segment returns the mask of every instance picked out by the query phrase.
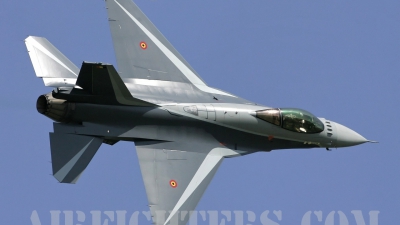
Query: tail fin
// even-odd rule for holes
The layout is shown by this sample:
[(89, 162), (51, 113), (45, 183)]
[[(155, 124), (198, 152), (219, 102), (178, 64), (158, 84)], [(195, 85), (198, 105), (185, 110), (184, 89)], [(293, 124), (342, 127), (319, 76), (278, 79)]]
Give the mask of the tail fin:
[(52, 96), (58, 99), (62, 99), (73, 102), (101, 104), (141, 106), (155, 106), (157, 105), (133, 97), (129, 91), (121, 78), (113, 66), (107, 64), (83, 62), (76, 83), (77, 88), (58, 88), (52, 92)]
[(95, 137), (76, 135), (72, 134), (58, 133), (50, 133), (51, 156), (52, 160), (52, 165), (53, 175), (59, 182), (64, 183), (76, 183), (80, 176), (86, 168), (99, 148), (103, 141), (101, 138)]
[(41, 37), (30, 36), (24, 40), (37, 77), (43, 78), (45, 86), (60, 87), (70, 86), (74, 86), (79, 72), (79, 68), (75, 65), (45, 38)]

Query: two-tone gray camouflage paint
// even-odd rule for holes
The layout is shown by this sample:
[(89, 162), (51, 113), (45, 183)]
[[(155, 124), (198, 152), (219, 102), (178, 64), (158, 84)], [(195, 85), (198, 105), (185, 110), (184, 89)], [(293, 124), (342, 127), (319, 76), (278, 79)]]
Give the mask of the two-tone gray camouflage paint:
[(189, 212), (193, 211), (224, 158), (234, 157), (259, 152), (266, 152), (282, 149), (295, 149), (344, 147), (369, 142), (364, 137), (344, 126), (320, 117), (325, 129), (317, 133), (304, 133), (291, 131), (260, 119), (256, 116), (258, 111), (271, 108), (259, 105), (226, 92), (207, 86), (202, 79), (131, 0), (106, 0), (108, 19), (113, 40), (119, 71), (109, 64), (83, 62), (80, 70), (48, 41), (40, 37), (28, 37), (25, 41), (37, 76), (43, 78), (45, 85), (55, 87), (54, 91), (38, 98), (37, 107), (39, 112), (54, 120), (54, 131), (50, 135), (53, 174), (61, 183), (75, 183), (89, 163), (102, 143), (113, 145), (119, 141), (135, 142), (137, 152), (154, 224), (160, 225), (171, 224), (186, 224), (189, 219)]

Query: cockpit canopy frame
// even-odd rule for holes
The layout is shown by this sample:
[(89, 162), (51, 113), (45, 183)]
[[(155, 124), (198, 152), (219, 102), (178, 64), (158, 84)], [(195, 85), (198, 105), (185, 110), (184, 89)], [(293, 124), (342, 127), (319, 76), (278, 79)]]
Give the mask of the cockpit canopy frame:
[(273, 109), (268, 109), (256, 111), (256, 117), (267, 122), (283, 128), (290, 131), (301, 133), (305, 133), (309, 134), (322, 132), (324, 129), (324, 124), (315, 116), (309, 112), (305, 110), (294, 108), (271, 108)]

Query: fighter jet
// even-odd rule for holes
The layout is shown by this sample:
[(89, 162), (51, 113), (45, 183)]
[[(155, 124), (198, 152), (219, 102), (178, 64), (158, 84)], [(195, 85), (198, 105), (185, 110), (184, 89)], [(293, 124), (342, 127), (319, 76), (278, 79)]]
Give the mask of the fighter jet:
[(258, 152), (268, 152), (281, 149), (338, 148), (358, 145), (369, 141), (353, 130), (331, 120), (317, 117), (308, 111), (296, 108), (276, 108), (257, 104), (221, 90), (208, 86), (204, 81), (131, 0), (106, 0), (106, 8), (118, 66), (118, 70), (112, 65), (104, 63), (83, 62), (80, 69), (76, 66), (46, 39), (42, 37), (29, 36), (25, 41), (36, 75), (43, 79), (45, 86), (54, 87), (53, 91), (38, 97), (36, 106), (38, 112), (53, 120), (54, 131), (50, 133), (51, 158), (53, 175), (60, 183), (76, 183), (81, 175), (103, 143), (113, 145), (120, 141), (134, 142), (147, 195), (153, 223), (157, 225), (176, 224), (185, 225), (200, 199), (224, 158), (236, 157)]

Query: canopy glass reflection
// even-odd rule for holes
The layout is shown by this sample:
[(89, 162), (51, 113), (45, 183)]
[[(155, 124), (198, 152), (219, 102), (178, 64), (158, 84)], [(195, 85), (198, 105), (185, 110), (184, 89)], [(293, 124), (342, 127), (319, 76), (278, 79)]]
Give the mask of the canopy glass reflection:
[(315, 116), (309, 112), (301, 109), (291, 108), (283, 108), (279, 109), (271, 109), (261, 110), (256, 112), (256, 116), (261, 119), (265, 121), (281, 127), (288, 130), (300, 133), (318, 133), (324, 131), (324, 126), (322, 122)]

